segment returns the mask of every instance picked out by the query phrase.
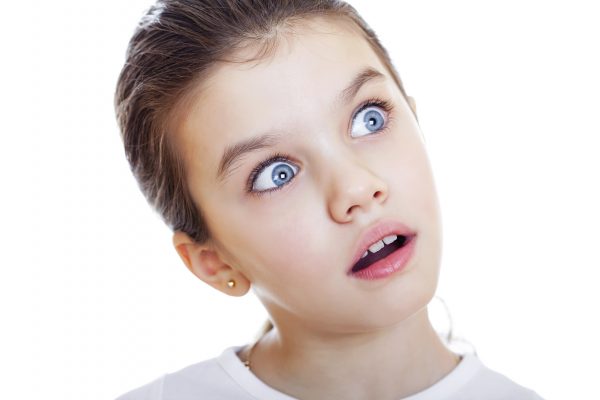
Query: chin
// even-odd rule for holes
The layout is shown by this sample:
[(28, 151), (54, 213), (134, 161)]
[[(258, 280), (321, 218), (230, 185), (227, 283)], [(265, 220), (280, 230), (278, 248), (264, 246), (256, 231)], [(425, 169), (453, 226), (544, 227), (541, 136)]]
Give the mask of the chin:
[(429, 281), (418, 284), (412, 284), (409, 289), (401, 291), (396, 291), (396, 294), (380, 300), (376, 306), (375, 300), (370, 308), (361, 310), (360, 316), (360, 320), (356, 322), (356, 317), (357, 313), (354, 313), (354, 322), (349, 324), (348, 331), (363, 332), (371, 331), (374, 329), (383, 329), (393, 327), (408, 321), (421, 314), (422, 311), (427, 312), (427, 306), (435, 295), (437, 283)]

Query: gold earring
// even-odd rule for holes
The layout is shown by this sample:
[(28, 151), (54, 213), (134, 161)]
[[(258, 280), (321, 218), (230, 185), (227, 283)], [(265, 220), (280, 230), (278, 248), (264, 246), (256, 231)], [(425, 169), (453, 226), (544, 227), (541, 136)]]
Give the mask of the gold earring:
[(234, 279), (229, 279), (231, 280), (228, 280), (227, 284), (228, 288), (234, 288), (236, 285), (236, 283)]

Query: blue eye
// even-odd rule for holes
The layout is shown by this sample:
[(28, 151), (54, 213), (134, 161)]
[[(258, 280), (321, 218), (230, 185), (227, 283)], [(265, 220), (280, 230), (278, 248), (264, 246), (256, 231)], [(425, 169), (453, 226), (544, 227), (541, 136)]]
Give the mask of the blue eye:
[(386, 126), (386, 110), (384, 104), (380, 105), (368, 104), (354, 116), (351, 129), (351, 133), (352, 137), (359, 137), (380, 131)]
[(265, 191), (276, 190), (290, 182), (294, 177), (298, 171), (298, 168), (286, 161), (282, 161), (281, 159), (270, 159), (258, 166), (255, 173), (251, 176), (251, 191), (256, 192), (261, 192)]

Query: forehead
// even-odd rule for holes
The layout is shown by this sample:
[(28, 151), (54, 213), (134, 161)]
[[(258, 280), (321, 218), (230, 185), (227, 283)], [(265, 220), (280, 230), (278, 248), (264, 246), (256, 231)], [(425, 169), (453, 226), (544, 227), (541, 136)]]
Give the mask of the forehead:
[[(346, 20), (327, 18), (315, 18), (295, 25), (278, 36), (274, 52), (266, 57), (255, 62), (232, 62), (218, 65), (208, 78), (198, 86), (197, 93), (181, 123), (177, 140), (187, 160), (203, 159), (203, 172), (216, 171), (219, 157), (227, 146), (242, 140), (272, 131), (289, 131), (291, 127), (299, 127), (307, 122), (307, 117), (315, 117), (335, 111), (336, 99), (353, 78), (368, 66), (388, 76), (387, 82), (393, 82), (387, 70), (355, 24)], [(252, 59), (258, 49), (249, 47), (234, 54), (234, 59), (245, 60)]]

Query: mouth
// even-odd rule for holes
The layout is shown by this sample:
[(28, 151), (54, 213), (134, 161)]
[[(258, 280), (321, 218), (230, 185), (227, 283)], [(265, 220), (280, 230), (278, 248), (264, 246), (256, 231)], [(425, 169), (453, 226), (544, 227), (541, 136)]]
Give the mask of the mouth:
[(351, 272), (355, 273), (367, 268), (374, 263), (387, 257), (387, 256), (404, 247), (412, 240), (414, 236), (398, 235), (389, 235), (369, 247), (358, 262), (352, 267)]
[(353, 260), (348, 270), (348, 274), (356, 278), (372, 280), (386, 277), (395, 272), (403, 269), (410, 259), (413, 253), (417, 234), (406, 226), (400, 223), (393, 221), (388, 221), (376, 225), (366, 230), (359, 240)]

